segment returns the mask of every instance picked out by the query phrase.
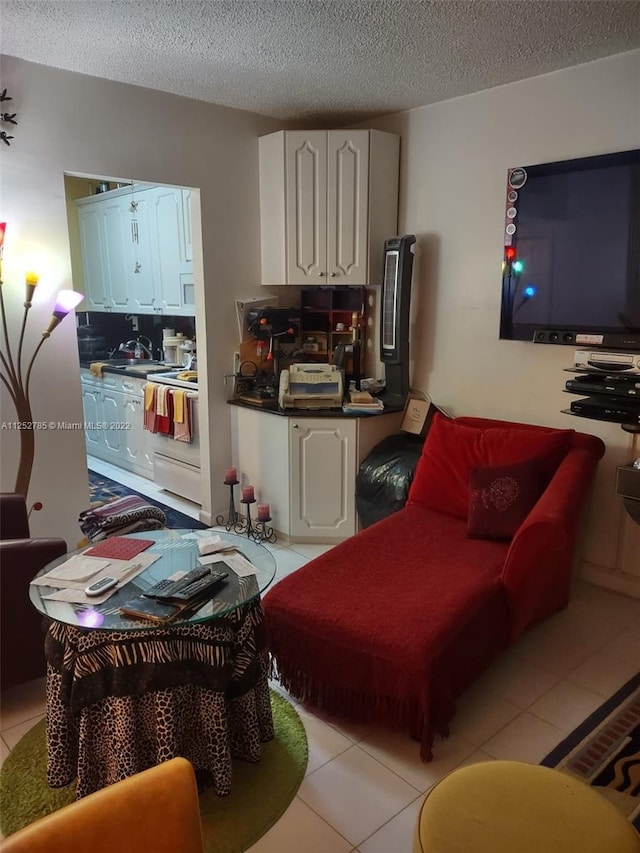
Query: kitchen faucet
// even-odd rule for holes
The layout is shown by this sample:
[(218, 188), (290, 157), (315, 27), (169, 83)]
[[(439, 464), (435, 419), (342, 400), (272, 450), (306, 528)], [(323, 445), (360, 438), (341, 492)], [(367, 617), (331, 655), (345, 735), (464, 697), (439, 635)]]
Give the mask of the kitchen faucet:
[[(140, 346), (150, 359), (153, 359), (151, 340), (147, 336), (143, 335), (134, 340), (130, 340), (125, 343), (121, 343), (119, 347), (119, 351), (135, 351), (135, 348)], [(140, 337), (144, 337), (148, 341), (148, 346), (143, 343), (140, 339)]]

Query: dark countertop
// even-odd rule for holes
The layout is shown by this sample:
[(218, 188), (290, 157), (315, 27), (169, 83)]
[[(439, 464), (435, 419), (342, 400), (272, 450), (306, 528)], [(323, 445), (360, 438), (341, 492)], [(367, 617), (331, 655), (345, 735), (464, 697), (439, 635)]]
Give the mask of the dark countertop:
[(90, 360), (80, 359), (80, 368), (89, 369), (90, 365), (94, 363), (99, 363), (103, 364), (103, 372), (127, 376), (144, 380), (147, 376), (179, 368), (169, 366), (162, 364), (149, 365), (147, 369), (141, 370), (145, 366), (143, 361), (138, 361), (138, 363), (130, 368), (115, 361), (111, 363), (107, 360), (94, 359)]
[(386, 414), (403, 411), (405, 404), (385, 404), (385, 410), (379, 414), (357, 413), (344, 413), (341, 408), (323, 409), (280, 409), (276, 400), (270, 401), (264, 405), (253, 404), (242, 400), (231, 399), (226, 402), (230, 405), (257, 411), (263, 413), (285, 417), (308, 418), (342, 418), (346, 419), (359, 418), (376, 418)]

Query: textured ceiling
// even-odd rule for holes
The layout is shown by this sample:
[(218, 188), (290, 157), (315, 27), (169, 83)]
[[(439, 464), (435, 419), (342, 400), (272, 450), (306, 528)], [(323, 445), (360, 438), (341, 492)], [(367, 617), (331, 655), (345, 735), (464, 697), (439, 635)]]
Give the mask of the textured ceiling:
[(543, 0), (534, 3), (527, 0), (440, 0), (343, 0), (230, 0), (205, 2), (173, 0), (72, 0), (65, 2), (0, 0), (2, 53), (51, 66), (182, 95), (288, 120), (347, 123), (447, 99), (640, 47), (640, 1)]

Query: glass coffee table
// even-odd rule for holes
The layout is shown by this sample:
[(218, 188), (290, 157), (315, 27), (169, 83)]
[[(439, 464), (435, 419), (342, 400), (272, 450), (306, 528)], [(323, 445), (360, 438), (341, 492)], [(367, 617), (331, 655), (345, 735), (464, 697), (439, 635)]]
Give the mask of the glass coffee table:
[[(128, 617), (119, 613), (119, 606), (140, 595), (160, 581), (179, 571), (188, 571), (198, 566), (198, 540), (203, 537), (218, 534), (255, 567), (256, 574), (240, 578), (231, 570), (223, 583), (215, 589), (215, 595), (196, 609), (188, 609), (171, 621), (171, 626), (200, 623), (217, 618), (247, 603), (265, 591), (275, 576), (276, 562), (271, 552), (265, 547), (243, 536), (215, 530), (176, 530), (168, 529), (129, 534), (124, 538), (154, 540), (154, 544), (141, 553), (159, 555), (159, 559), (115, 591), (103, 605), (83, 605), (47, 600), (44, 596), (54, 592), (56, 588), (31, 584), (29, 588), (32, 604), (43, 615), (64, 624), (84, 628), (125, 631), (157, 630), (158, 624)], [(65, 562), (72, 553), (81, 553), (92, 546), (87, 546), (77, 551), (69, 553), (51, 562), (37, 574), (38, 578)]]
[[(159, 559), (119, 589), (105, 603), (93, 606), (48, 601), (43, 597), (51, 587), (30, 585), (32, 604), (47, 618), (45, 653), (47, 660), (47, 712), (48, 780), (50, 787), (62, 787), (77, 779), (77, 798), (178, 755), (186, 757), (220, 796), (231, 792), (232, 757), (256, 763), (260, 758), (262, 743), (274, 738), (268, 681), (268, 651), (260, 595), (274, 579), (276, 562), (269, 549), (244, 537), (213, 529), (208, 531), (164, 530), (130, 534), (126, 538), (152, 539), (155, 543), (142, 553), (160, 554)], [(256, 568), (256, 574), (239, 577), (232, 570), (210, 600), (167, 623), (155, 624), (121, 615), (118, 607), (179, 570), (187, 571), (196, 565), (198, 536), (217, 534), (232, 545)], [(38, 576), (67, 560), (68, 555), (51, 562)]]

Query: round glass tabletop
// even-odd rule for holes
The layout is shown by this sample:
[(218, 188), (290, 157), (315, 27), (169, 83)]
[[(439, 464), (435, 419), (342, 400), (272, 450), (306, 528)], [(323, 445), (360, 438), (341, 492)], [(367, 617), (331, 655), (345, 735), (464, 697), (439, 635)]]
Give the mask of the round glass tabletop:
[[(268, 549), (246, 537), (214, 529), (202, 530), (166, 529), (127, 534), (125, 538), (153, 540), (153, 544), (139, 554), (157, 557), (153, 563), (120, 587), (102, 604), (93, 604), (54, 600), (48, 597), (61, 591), (58, 587), (31, 583), (29, 588), (31, 601), (40, 613), (59, 622), (78, 627), (117, 631), (128, 631), (196, 624), (220, 617), (257, 597), (269, 586), (275, 575), (276, 561)], [(198, 542), (201, 538), (218, 535), (235, 550), (228, 555), (232, 565), (234, 555), (239, 555), (252, 564), (255, 573), (241, 575), (228, 564), (223, 566), (226, 554), (218, 554), (212, 568), (226, 570), (227, 576), (222, 583), (214, 587), (209, 597), (181, 611), (168, 622), (155, 622), (129, 616), (119, 612), (122, 606), (138, 598), (152, 586), (178, 572), (185, 572), (200, 566)], [(93, 546), (87, 547), (67, 554), (51, 562), (36, 575), (38, 579), (67, 561), (71, 555), (83, 553)], [(84, 589), (91, 581), (76, 585)], [(108, 567), (102, 574), (108, 574)], [(152, 599), (142, 599), (143, 603)]]

